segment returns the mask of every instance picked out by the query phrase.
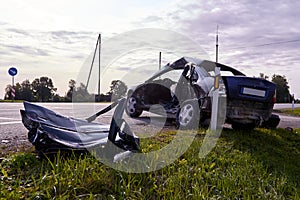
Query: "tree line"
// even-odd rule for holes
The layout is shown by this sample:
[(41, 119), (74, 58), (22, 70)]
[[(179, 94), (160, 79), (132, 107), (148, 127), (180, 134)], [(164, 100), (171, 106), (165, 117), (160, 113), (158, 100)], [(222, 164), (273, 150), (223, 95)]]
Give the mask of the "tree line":
[(43, 76), (35, 79), (31, 82), (27, 79), (20, 83), (19, 82), (14, 86), (15, 96), (12, 95), (12, 85), (7, 85), (5, 89), (5, 93), (4, 100), (12, 100), (10, 99), (18, 100), (22, 100), (34, 102), (66, 102), (77, 101), (81, 102), (94, 101), (109, 101), (120, 98), (126, 94), (127, 88), (126, 84), (119, 80), (114, 80), (111, 82), (110, 91), (105, 94), (101, 94), (100, 96), (94, 94), (90, 94), (84, 84), (80, 82), (79, 86), (76, 86), (76, 81), (72, 79), (67, 83), (69, 88), (65, 95), (61, 96), (56, 93), (57, 89), (54, 84), (51, 78)]
[[(90, 101), (109, 101), (117, 99), (123, 96), (126, 96), (127, 86), (125, 83), (120, 80), (113, 80), (111, 83), (109, 92), (100, 95), (90, 94), (83, 83), (80, 83), (79, 86), (76, 86), (76, 81), (71, 79), (69, 82), (69, 88), (65, 95), (66, 96), (60, 96), (56, 93), (57, 89), (54, 86), (52, 79), (48, 77), (43, 77), (35, 79), (31, 82), (27, 79), (20, 83), (16, 83), (15, 88), (15, 97), (13, 97), (11, 92), (12, 86), (8, 84), (5, 90), (5, 95), (4, 99), (7, 100), (13, 99), (18, 100), (22, 100), (36, 102), (60, 102), (83, 101), (81, 102)], [(277, 87), (276, 99), (277, 103), (290, 103), (293, 97), (290, 93), (287, 78), (284, 76), (274, 74), (271, 81), (275, 83)], [(268, 77), (261, 73), (260, 78), (268, 79)], [(296, 102), (300, 102), (297, 99)]]
[[(287, 79), (283, 74), (283, 76), (281, 75), (274, 74), (271, 81), (276, 84), (276, 102), (279, 103), (291, 103), (294, 97), (292, 95), (289, 90), (290, 87), (289, 87)], [(260, 77), (266, 79), (268, 79), (268, 76), (266, 76), (262, 73), (260, 73)], [(299, 102), (299, 100), (295, 99), (296, 102)]]

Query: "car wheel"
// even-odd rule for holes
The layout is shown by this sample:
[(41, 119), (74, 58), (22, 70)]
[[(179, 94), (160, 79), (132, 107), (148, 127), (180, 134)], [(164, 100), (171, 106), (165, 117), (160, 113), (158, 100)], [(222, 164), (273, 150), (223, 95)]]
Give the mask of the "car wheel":
[(199, 106), (197, 102), (198, 101), (189, 100), (184, 102), (183, 103), (180, 107), (179, 111), (177, 112), (176, 121), (177, 128), (182, 129), (198, 129), (199, 127), (200, 113)]
[(256, 126), (256, 124), (254, 123), (242, 124), (244, 123), (233, 122), (232, 124), (232, 128), (236, 130), (253, 130)]
[(278, 115), (272, 114), (270, 118), (266, 121), (263, 122), (261, 126), (263, 128), (271, 129), (275, 129), (278, 125), (280, 121), (280, 117)]
[(130, 96), (127, 98), (126, 109), (127, 110), (125, 110), (127, 114), (131, 117), (138, 117), (142, 114), (142, 110), (138, 109), (137, 110), (138, 105), (138, 101), (136, 97), (134, 96)]

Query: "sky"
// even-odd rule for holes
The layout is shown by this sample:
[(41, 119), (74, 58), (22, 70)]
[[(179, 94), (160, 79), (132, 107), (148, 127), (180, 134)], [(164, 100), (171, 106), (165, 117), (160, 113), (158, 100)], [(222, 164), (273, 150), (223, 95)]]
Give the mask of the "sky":
[[(259, 76), (260, 72), (270, 77), (275, 74), (282, 75), (286, 77), (290, 87), (290, 92), (300, 99), (300, 1), (294, 0), (241, 0), (237, 1), (223, 0), (218, 1), (200, 0), (171, 1), (163, 0), (133, 0), (129, 1), (113, 0), (88, 0), (84, 1), (74, 0), (12, 0), (8, 1), (0, 0), (1, 4), (0, 11), (0, 99), (3, 99), (6, 86), (12, 83), (12, 79), (7, 72), (10, 67), (15, 67), (19, 70), (14, 82), (21, 82), (27, 79), (31, 81), (42, 76), (50, 77), (53, 81), (58, 93), (63, 96), (67, 93), (69, 80), (84, 81), (88, 72), (97, 37), (101, 33), (103, 43), (101, 47), (104, 59), (101, 63), (102, 73), (101, 92), (107, 92), (111, 80), (122, 78), (131, 79), (129, 72), (139, 70), (137, 66), (145, 66), (142, 71), (149, 77), (157, 68), (158, 51), (162, 51), (164, 64), (182, 56), (183, 52), (187, 56), (196, 55), (190, 48), (194, 45), (206, 54), (198, 54), (200, 58), (215, 60), (215, 39), (217, 24), (219, 28), (219, 62), (234, 67), (249, 76)], [(110, 55), (117, 52), (116, 56), (105, 61), (105, 55)], [(182, 40), (192, 41), (192, 45), (178, 42)], [(161, 40), (162, 46), (152, 46)], [(177, 42), (166, 41), (166, 37)]]

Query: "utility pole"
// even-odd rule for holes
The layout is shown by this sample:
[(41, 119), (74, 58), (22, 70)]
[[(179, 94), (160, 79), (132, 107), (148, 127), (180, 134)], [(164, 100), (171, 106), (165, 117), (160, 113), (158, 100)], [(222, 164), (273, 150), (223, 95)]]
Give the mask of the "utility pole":
[(218, 63), (218, 45), (219, 47), (218, 40), (218, 24), (217, 26), (216, 39), (216, 63)]
[(159, 53), (159, 71), (161, 68), (161, 57), (162, 53), (160, 51)]
[(101, 71), (101, 67), (100, 63), (102, 62), (100, 62), (101, 58), (100, 60), (101, 56), (101, 34), (99, 34), (98, 39), (98, 43), (99, 43), (98, 47), (99, 53), (99, 67), (98, 82), (98, 101), (100, 98), (100, 81)]
[(216, 57), (215, 74), (214, 85), (213, 98), (212, 107), (211, 124), (211, 130), (215, 131), (217, 130), (218, 120), (219, 101), (219, 89), (220, 71), (220, 67), (217, 66), (218, 60), (218, 26), (217, 24), (216, 41)]
[(93, 56), (91, 65), (87, 81), (86, 86), (86, 90), (87, 90), (89, 82), (91, 75), (92, 70), (94, 63), (96, 55), (97, 49), (99, 53), (99, 61), (98, 65), (99, 63), (98, 84), (98, 98), (100, 98), (100, 79), (101, 71), (100, 67), (101, 68), (100, 64), (101, 48), (101, 34), (99, 34), (97, 40), (95, 50)]

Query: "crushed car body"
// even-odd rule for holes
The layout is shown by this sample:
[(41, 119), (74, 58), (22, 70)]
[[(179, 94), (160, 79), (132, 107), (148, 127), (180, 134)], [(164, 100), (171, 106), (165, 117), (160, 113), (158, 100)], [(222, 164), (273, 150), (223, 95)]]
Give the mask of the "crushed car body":
[[(132, 117), (139, 117), (143, 111), (149, 111), (157, 114), (161, 114), (167, 113), (168, 118), (176, 119), (177, 126), (188, 128), (190, 122), (195, 121), (194, 117), (199, 118), (199, 124), (204, 126), (208, 124), (211, 117), (212, 105), (212, 92), (214, 85), (214, 71), (216, 66), (220, 68), (222, 80), (223, 96), (226, 100), (226, 122), (232, 125), (233, 128), (242, 129), (252, 129), (256, 127), (263, 126), (270, 128), (274, 128), (278, 125), (280, 118), (272, 113), (276, 97), (276, 85), (268, 80), (246, 76), (241, 72), (231, 67), (215, 62), (186, 57), (184, 57), (174, 62), (168, 64), (142, 84), (128, 90), (126, 110), (127, 114)], [(161, 105), (164, 109), (162, 113), (158, 110), (154, 109), (155, 105)], [(195, 114), (186, 115), (181, 112), (189, 112)], [(197, 102), (198, 106), (196, 107), (194, 102)]]
[[(128, 124), (122, 117), (126, 100), (125, 99), (121, 99), (92, 116), (87, 119), (79, 119), (63, 116), (53, 111), (41, 106), (27, 102), (24, 102), (24, 110), (20, 110), (24, 126), (29, 130), (28, 135), (29, 141), (34, 145), (37, 152), (40, 156), (57, 153), (58, 151), (75, 152), (88, 152), (95, 149), (98, 150), (114, 146), (121, 151), (118, 152), (114, 151), (115, 153), (111, 155), (111, 150), (102, 151), (108, 153), (113, 157), (112, 158), (121, 156), (117, 154), (132, 152), (136, 152), (140, 150), (139, 143), (139, 139), (130, 129)], [(115, 105), (116, 108), (110, 124), (102, 124), (91, 122), (98, 116), (112, 109)]]

